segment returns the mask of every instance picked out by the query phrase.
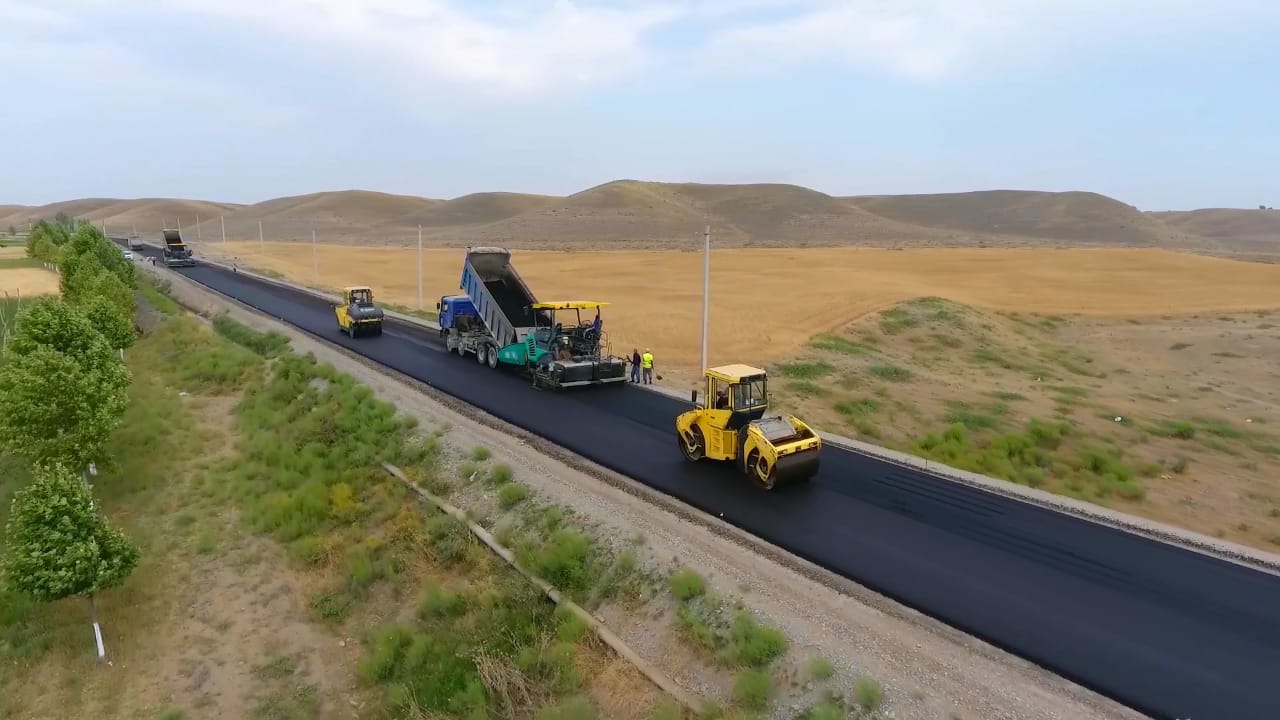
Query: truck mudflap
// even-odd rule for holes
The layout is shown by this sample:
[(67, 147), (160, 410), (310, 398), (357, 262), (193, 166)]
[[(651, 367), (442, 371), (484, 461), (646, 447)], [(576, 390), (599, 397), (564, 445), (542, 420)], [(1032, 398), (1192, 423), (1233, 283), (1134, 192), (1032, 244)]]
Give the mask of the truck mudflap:
[(820, 448), (815, 447), (779, 456), (774, 469), (774, 487), (799, 484), (809, 481), (818, 473), (820, 465)]

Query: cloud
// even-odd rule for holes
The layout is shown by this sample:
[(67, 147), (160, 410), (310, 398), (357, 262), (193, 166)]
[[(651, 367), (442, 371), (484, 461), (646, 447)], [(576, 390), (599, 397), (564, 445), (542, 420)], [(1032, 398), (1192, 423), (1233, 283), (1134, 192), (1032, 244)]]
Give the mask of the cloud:
[(552, 2), (503, 2), (477, 10), (472, 3), (433, 0), (289, 0), (177, 0), (168, 4), (171, 10), (230, 21), (285, 36), (301, 43), (318, 43), (330, 51), (353, 55), (380, 65), (386, 72), (417, 82), (439, 80), (480, 95), (528, 95), (586, 87), (623, 78), (646, 67), (654, 60), (644, 40), (650, 33), (679, 19), (684, 13), (680, 6), (660, 1), (606, 6), (563, 0)]
[(884, 72), (919, 81), (939, 80), (979, 68), (997, 70), (1000, 64), (1059, 57), (1098, 43), (1245, 27), (1252, 23), (1280, 19), (1280, 5), (1267, 0), (1219, 0), (1213, 4), (1195, 0), (903, 0), (796, 0), (792, 3), (759, 1), (780, 13), (768, 19), (725, 24), (711, 32), (702, 56), (715, 66), (750, 71), (782, 68), (796, 64), (832, 64)]
[[(196, 86), (215, 86), (223, 96), (272, 84), (281, 95), (297, 95), (299, 77), (332, 97), (378, 84), (376, 92), (413, 106), (439, 108), (467, 98), (512, 99), (539, 98), (697, 70), (710, 74), (757, 74), (803, 66), (865, 70), (918, 81), (942, 81), (977, 71), (996, 72), (1015, 65), (1069, 61), (1070, 54), (1092, 43), (1121, 43), (1165, 34), (1241, 25), (1278, 16), (1280, 3), (1261, 0), (1047, 0), (167, 0), (0, 0), (0, 37), (57, 52), (74, 40), (84, 45), (71, 59), (41, 58), (66, 70), (74, 60), (85, 72), (106, 75), (93, 56), (104, 55), (119, 72), (181, 84), (180, 74), (194, 75)], [(150, 46), (146, 32), (165, 32), (166, 27), (199, 28), (207, 40), (176, 57)], [(115, 23), (135, 44), (92, 33), (103, 19)], [(249, 58), (275, 53), (279, 62), (263, 61), (247, 72)], [(34, 72), (10, 63), (0, 74)]]

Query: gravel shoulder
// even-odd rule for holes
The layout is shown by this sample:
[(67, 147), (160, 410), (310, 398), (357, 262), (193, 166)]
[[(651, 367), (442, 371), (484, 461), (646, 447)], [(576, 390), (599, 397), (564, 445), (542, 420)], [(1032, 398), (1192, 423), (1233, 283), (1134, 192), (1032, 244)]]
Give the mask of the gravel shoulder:
[[(848, 688), (857, 677), (872, 677), (883, 686), (893, 718), (980, 718), (1017, 720), (1145, 717), (1115, 703), (731, 528), (674, 500), (542, 442), (486, 414), (435, 393), (424, 385), (389, 375), (363, 359), (249, 309), (170, 272), (147, 267), (171, 282), (171, 294), (182, 304), (204, 315), (222, 312), (256, 329), (279, 332), (290, 338), (294, 348), (357, 378), (378, 396), (425, 425), (451, 427), (443, 439), (451, 457), (460, 462), (475, 445), (484, 445), (543, 501), (563, 506), (593, 521), (595, 531), (625, 545), (643, 537), (638, 557), (642, 564), (661, 573), (682, 565), (696, 569), (721, 594), (741, 597), (745, 606), (784, 632), (792, 644), (788, 660), (798, 666), (811, 657), (824, 656), (836, 667), (835, 686)], [(681, 656), (665, 597), (654, 597), (644, 612), (607, 608), (601, 613), (614, 631), (645, 658), (667, 668), (681, 685), (700, 694), (722, 695), (727, 683), (724, 674)], [(779, 717), (793, 717), (804, 704), (816, 700), (817, 690), (798, 677), (775, 710)], [(464, 507), (467, 497), (456, 498)]]

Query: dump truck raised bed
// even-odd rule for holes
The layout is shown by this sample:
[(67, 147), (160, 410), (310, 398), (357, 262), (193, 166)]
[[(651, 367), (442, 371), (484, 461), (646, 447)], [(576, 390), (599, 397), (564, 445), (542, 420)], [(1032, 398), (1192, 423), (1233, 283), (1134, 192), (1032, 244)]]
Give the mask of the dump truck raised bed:
[[(611, 355), (603, 328), (601, 309), (606, 303), (583, 301), (539, 302), (511, 264), (509, 251), (504, 247), (467, 248), (460, 285), (465, 295), (442, 297), (437, 306), (440, 316), (441, 333), (449, 351), (462, 355), (473, 354), (479, 363), (495, 368), (503, 365), (525, 369), (538, 387), (558, 388), (626, 382), (626, 360)], [(594, 318), (583, 322), (582, 311), (594, 312)], [(561, 322), (572, 317), (572, 325)]]
[(175, 229), (163, 229), (163, 236), (164, 241), (163, 256), (164, 264), (169, 267), (187, 267), (194, 266), (195, 262), (190, 250), (181, 239), (180, 231)]

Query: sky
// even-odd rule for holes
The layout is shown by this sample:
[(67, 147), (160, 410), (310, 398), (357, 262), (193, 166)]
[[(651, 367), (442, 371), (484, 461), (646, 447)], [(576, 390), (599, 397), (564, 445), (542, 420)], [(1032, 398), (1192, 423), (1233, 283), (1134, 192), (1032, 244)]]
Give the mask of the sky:
[(1280, 2), (1268, 0), (431, 0), (0, 0), (0, 203), (40, 204), (79, 197), (183, 197), (243, 203), (317, 191), (355, 188), (444, 198), (491, 190), (567, 194), (616, 179), (719, 183), (792, 182), (835, 195), (952, 192), (988, 189), (1090, 190), (1149, 210), (1280, 205)]

